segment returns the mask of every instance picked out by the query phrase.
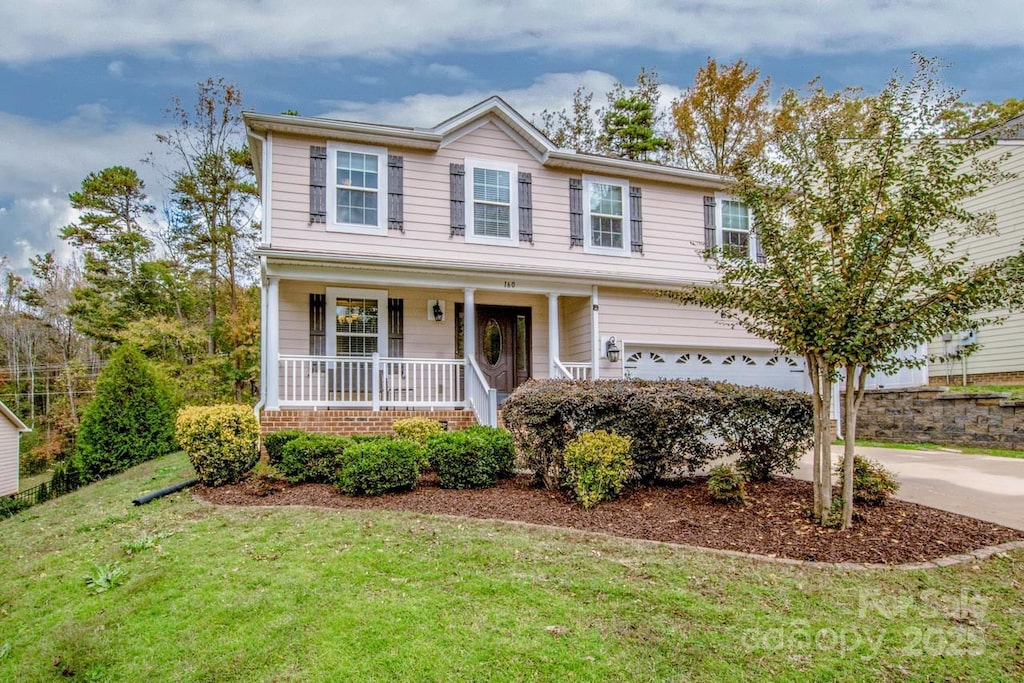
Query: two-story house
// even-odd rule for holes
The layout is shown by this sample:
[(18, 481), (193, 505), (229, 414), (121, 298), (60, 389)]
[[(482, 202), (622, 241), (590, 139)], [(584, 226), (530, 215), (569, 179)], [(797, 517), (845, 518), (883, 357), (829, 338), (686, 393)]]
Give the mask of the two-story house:
[(495, 425), (500, 401), (528, 378), (703, 377), (785, 388), (806, 388), (802, 361), (777, 355), (770, 344), (724, 324), (716, 314), (652, 296), (650, 290), (712, 280), (716, 275), (698, 254), (708, 241), (757, 255), (756, 240), (746, 207), (722, 193), (726, 178), (679, 168), (560, 150), (501, 98), (493, 97), (428, 129), (248, 112), (244, 116), (262, 196), (264, 219), (260, 256), (263, 286), (262, 421), (266, 432), (288, 427), (336, 431), (385, 430), (394, 419), (425, 410), (457, 427), (474, 422)]

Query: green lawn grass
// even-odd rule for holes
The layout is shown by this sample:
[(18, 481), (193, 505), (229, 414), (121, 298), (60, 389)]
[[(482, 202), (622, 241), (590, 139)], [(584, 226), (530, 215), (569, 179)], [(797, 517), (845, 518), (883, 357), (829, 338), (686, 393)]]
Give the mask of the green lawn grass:
[[(928, 442), (920, 443), (906, 443), (856, 439), (855, 444), (859, 446), (897, 449), (902, 450), (910, 450), (949, 451), (971, 455), (989, 455), (1024, 459), (1024, 451), (963, 446), (959, 445), (947, 446)], [(841, 439), (837, 439), (833, 445), (841, 445), (845, 442)]]
[(979, 393), (987, 393), (991, 392), (1000, 393), (1008, 393), (1011, 400), (1024, 400), (1024, 386), (1020, 385), (978, 385), (956, 386), (951, 385), (948, 390), (952, 392)]
[[(132, 497), (191, 477), (185, 457), (172, 455), (29, 510), (0, 523), (0, 681), (352, 681), (845, 680), (1018, 680), (1024, 673), (1019, 630), (1024, 618), (1024, 552), (1018, 551), (961, 567), (918, 571), (823, 570), (729, 558), (696, 550), (513, 524), (400, 513), (292, 508), (221, 508), (198, 503), (188, 491), (133, 508)], [(86, 575), (111, 579), (105, 591), (87, 583)]]
[(23, 475), (19, 476), (19, 491), (25, 491), (38, 485), (51, 480), (52, 478), (52, 470), (48, 470), (38, 474), (27, 476)]

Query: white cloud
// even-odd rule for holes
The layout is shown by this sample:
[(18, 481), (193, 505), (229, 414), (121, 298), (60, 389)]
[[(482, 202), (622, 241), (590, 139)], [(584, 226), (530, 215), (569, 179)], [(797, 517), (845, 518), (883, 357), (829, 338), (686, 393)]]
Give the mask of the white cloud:
[(124, 62), (119, 60), (111, 61), (107, 66), (108, 73), (117, 78), (121, 78), (124, 76), (125, 68)]
[(141, 162), (142, 157), (157, 146), (154, 127), (136, 124), (111, 125), (107, 118), (107, 110), (101, 105), (90, 104), (78, 107), (76, 116), (57, 123), (44, 123), (0, 112), (0, 200), (7, 205), (0, 215), (0, 256), (7, 254), (15, 268), (24, 268), (31, 255), (65, 247), (58, 236), (60, 228), (76, 219), (77, 214), (70, 206), (68, 194), (78, 188), (87, 174), (116, 164), (134, 167), (146, 182), (149, 195), (159, 206), (160, 182), (159, 172)]
[(1024, 20), (1017, 0), (990, 0), (985, 3), (966, 3), (961, 0), (848, 0), (840, 3), (817, 0), (727, 0), (577, 1), (526, 0), (514, 3), (497, 0), (414, 2), (383, 0), (372, 3), (296, 3), (289, 0), (220, 0), (181, 0), (170, 4), (162, 0), (63, 0), (57, 8), (50, 2), (13, 2), (0, 4), (0, 25), (7, 27), (0, 48), (0, 61), (11, 63), (41, 61), (59, 57), (117, 53), (166, 54), (169, 50), (186, 49), (192, 54), (240, 59), (291, 57), (369, 56), (382, 57), (415, 53), (468, 50), (495, 52), (518, 50), (552, 52), (647, 48), (669, 52), (704, 50), (737, 54), (754, 50), (821, 53), (842, 51), (973, 46), (980, 47), (1019, 46)]
[(415, 74), (430, 77), (441, 78), (458, 81), (468, 80), (472, 74), (465, 68), (455, 65), (449, 65), (436, 63), (432, 63), (426, 66), (414, 69)]
[(370, 122), (431, 127), (450, 117), (495, 94), (500, 96), (528, 119), (546, 109), (555, 110), (570, 106), (574, 90), (581, 86), (595, 93), (595, 104), (602, 103), (604, 95), (614, 84), (617, 78), (604, 72), (591, 70), (578, 73), (553, 73), (543, 75), (527, 87), (502, 91), (473, 89), (450, 95), (444, 94), (418, 93), (393, 100), (381, 100), (370, 102), (343, 100), (324, 103), (330, 109), (315, 116)]

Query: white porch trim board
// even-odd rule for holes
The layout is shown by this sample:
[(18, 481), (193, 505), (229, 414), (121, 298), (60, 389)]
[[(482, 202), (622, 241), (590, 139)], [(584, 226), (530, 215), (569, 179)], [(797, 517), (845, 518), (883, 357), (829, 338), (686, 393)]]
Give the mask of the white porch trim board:
[[(277, 360), (280, 356), (279, 347), (280, 324), (279, 319), (279, 281), (277, 277), (272, 276), (267, 278), (267, 327), (270, 332), (267, 342), (267, 355), (274, 364), (273, 368), (267, 367), (267, 372), (264, 376), (267, 387), (267, 408), (274, 410), (279, 409), (280, 403), (279, 379), (278, 375)], [(268, 367), (271, 363), (265, 363)]]

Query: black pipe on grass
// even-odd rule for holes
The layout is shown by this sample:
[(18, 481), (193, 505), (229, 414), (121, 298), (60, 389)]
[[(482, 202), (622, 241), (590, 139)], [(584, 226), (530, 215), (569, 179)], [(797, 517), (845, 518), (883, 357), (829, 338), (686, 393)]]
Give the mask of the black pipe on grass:
[(198, 483), (198, 479), (192, 479), (187, 481), (139, 496), (132, 501), (134, 505), (139, 506), (161, 497), (183, 490)]

